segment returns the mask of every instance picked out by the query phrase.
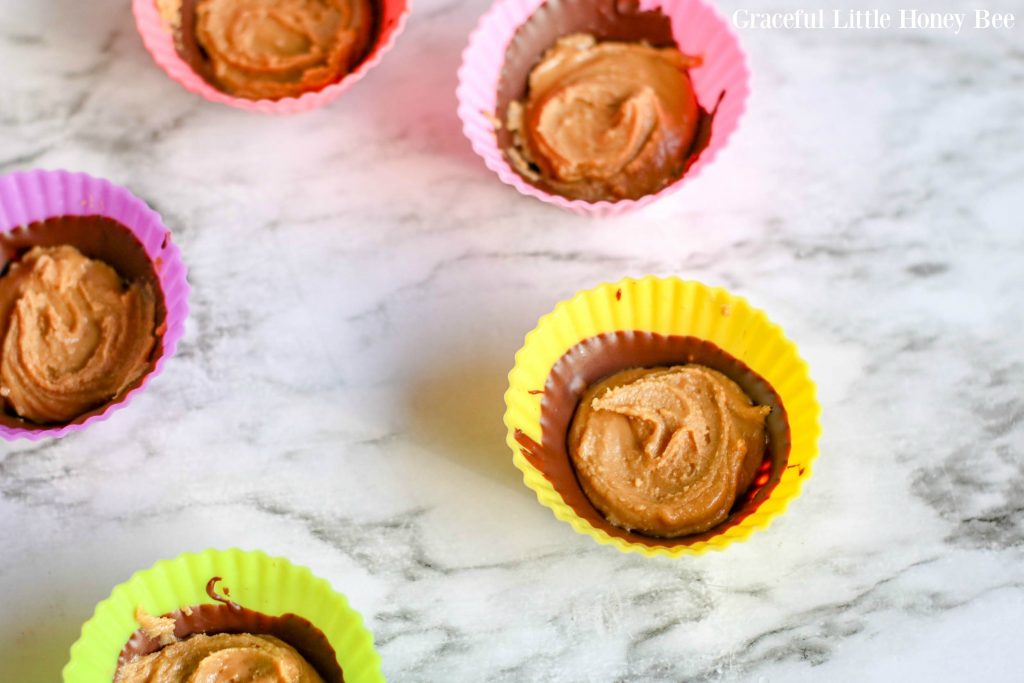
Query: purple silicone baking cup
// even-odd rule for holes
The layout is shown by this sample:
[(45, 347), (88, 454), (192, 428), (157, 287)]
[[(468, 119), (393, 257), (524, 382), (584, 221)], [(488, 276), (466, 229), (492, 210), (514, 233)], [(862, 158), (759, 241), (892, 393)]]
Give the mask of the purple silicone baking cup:
[(0, 425), (0, 437), (6, 440), (56, 438), (83, 429), (89, 425), (106, 419), (115, 411), (125, 406), (161, 372), (167, 359), (172, 356), (183, 333), (188, 310), (188, 294), (187, 271), (180, 254), (160, 216), (143, 201), (126, 189), (104, 180), (81, 173), (37, 170), (13, 173), (0, 177), (0, 233), (50, 218), (62, 216), (104, 216), (125, 226), (142, 245), (153, 266), (166, 310), (160, 353), (151, 369), (137, 386), (99, 409), (65, 424), (16, 427)]

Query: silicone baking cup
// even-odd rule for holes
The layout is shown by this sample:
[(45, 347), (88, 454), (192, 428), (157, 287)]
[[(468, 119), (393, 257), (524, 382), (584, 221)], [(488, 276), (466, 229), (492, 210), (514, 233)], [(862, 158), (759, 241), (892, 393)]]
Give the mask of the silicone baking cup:
[[(504, 420), (515, 466), (523, 473), (524, 483), (537, 494), (538, 501), (579, 533), (624, 552), (636, 552), (648, 557), (693, 555), (723, 549), (770, 525), (799, 494), (804, 480), (811, 475), (811, 463), (818, 455), (819, 409), (814, 385), (795, 345), (785, 337), (781, 329), (743, 299), (718, 288), (675, 278), (648, 277), (638, 280), (626, 279), (579, 293), (541, 318), (536, 328), (527, 335), (509, 377)], [(791, 442), (788, 458), (779, 478), (767, 496), (732, 522), (728, 520), (695, 542), (678, 545), (660, 545), (660, 539), (648, 539), (653, 545), (628, 541), (595, 527), (575, 512), (540, 469), (531, 464), (516, 439), (517, 431), (538, 443), (542, 442), (541, 409), (544, 388), (555, 364), (579, 342), (602, 334), (625, 331), (649, 332), (669, 336), (687, 336), (710, 342), (741, 362), (766, 381), (780, 397), (788, 417)]]
[(247, 608), (274, 616), (289, 613), (305, 618), (325, 634), (335, 652), (347, 683), (384, 683), (380, 658), (373, 646), (373, 636), (364, 625), (360, 614), (352, 609), (343, 595), (333, 590), (328, 581), (317, 577), (308, 569), (258, 551), (210, 549), (199, 553), (185, 553), (174, 559), (157, 562), (153, 567), (136, 573), (127, 581), (114, 588), (110, 596), (98, 604), (92, 617), (83, 625), (80, 638), (71, 648), (70, 660), (63, 670), (64, 683), (94, 683), (113, 680), (120, 652), (139, 625), (134, 616), (138, 606), (153, 615), (165, 614), (184, 607), (213, 603), (205, 591), (207, 581), (214, 576), (223, 577), (222, 585), (230, 588), (232, 599)]
[(588, 202), (549, 193), (531, 184), (513, 169), (498, 143), (494, 126), (502, 117), (496, 110), (498, 89), (507, 50), (517, 31), (547, 0), (498, 0), (480, 20), (464, 52), (457, 91), (458, 114), (463, 123), (463, 131), (475, 151), (499, 178), (522, 193), (578, 214), (596, 217), (619, 215), (644, 207), (677, 191), (715, 159), (738, 126), (745, 109), (750, 89), (746, 56), (728, 22), (703, 0), (639, 0), (639, 10), (660, 10), (670, 18), (673, 37), (682, 53), (702, 56), (704, 64), (688, 71), (699, 103), (705, 109), (714, 113), (711, 135), (707, 146), (683, 175), (660, 191), (634, 200)]
[(188, 310), (188, 286), (186, 268), (168, 230), (157, 213), (127, 189), (82, 173), (37, 170), (10, 174), (0, 178), (0, 232), (5, 232), (50, 218), (64, 216), (103, 216), (119, 222), (129, 230), (142, 246), (153, 265), (165, 309), (165, 327), (161, 340), (161, 348), (152, 368), (137, 385), (115, 400), (66, 424), (11, 426), (0, 424), (0, 437), (9, 440), (22, 438), (36, 440), (45, 437), (60, 437), (106, 419), (115, 411), (123, 407), (162, 371), (167, 360), (172, 356), (183, 333)]
[(173, 29), (162, 19), (155, 0), (132, 0), (132, 9), (138, 31), (147, 50), (159, 66), (174, 80), (191, 92), (198, 94), (208, 100), (252, 112), (283, 115), (299, 113), (320, 107), (336, 99), (366, 76), (392, 47), (404, 28), (412, 0), (383, 0), (374, 4), (380, 9), (379, 26), (371, 51), (355, 69), (338, 81), (319, 90), (307, 92), (298, 97), (290, 97), (274, 100), (267, 99), (255, 100), (235, 97), (219, 90), (202, 78), (179, 54), (175, 47)]

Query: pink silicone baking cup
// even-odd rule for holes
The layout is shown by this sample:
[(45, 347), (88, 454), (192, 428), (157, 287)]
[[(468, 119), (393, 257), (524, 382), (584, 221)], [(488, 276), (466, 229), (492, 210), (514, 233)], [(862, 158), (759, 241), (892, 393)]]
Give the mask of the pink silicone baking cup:
[(171, 27), (161, 17), (154, 0), (132, 0), (132, 7), (136, 25), (145, 46), (156, 62), (170, 77), (188, 90), (211, 101), (254, 112), (283, 115), (298, 113), (314, 109), (334, 100), (362, 79), (383, 57), (393, 46), (398, 36), (404, 28), (412, 0), (381, 0), (378, 6), (382, 8), (379, 30), (370, 54), (351, 72), (337, 82), (316, 91), (307, 92), (298, 97), (256, 100), (234, 97), (217, 89), (202, 78), (177, 52)]
[(589, 202), (548, 193), (531, 184), (512, 168), (498, 144), (493, 123), (500, 77), (508, 45), (519, 28), (546, 0), (498, 0), (480, 20), (464, 52), (457, 91), (458, 113), (463, 123), (463, 130), (476, 152), (499, 178), (522, 193), (582, 215), (601, 217), (618, 215), (639, 209), (675, 192), (687, 181), (692, 179), (717, 156), (737, 127), (745, 109), (750, 90), (746, 56), (735, 33), (724, 18), (703, 0), (639, 0), (640, 9), (645, 11), (659, 9), (670, 19), (674, 39), (682, 52), (703, 56), (703, 65), (688, 72), (701, 107), (715, 112), (709, 144), (683, 176), (657, 193), (631, 200)]
[(69, 423), (63, 424), (16, 427), (0, 425), (0, 438), (37, 440), (46, 437), (60, 437), (106, 419), (115, 411), (123, 407), (157, 375), (161, 372), (167, 359), (172, 356), (183, 333), (188, 310), (188, 293), (187, 272), (178, 248), (171, 242), (170, 233), (157, 213), (126, 189), (104, 180), (80, 173), (35, 170), (0, 176), (0, 233), (53, 217), (76, 215), (108, 217), (124, 225), (140, 243), (153, 264), (166, 310), (165, 329), (161, 342), (162, 347), (153, 367), (137, 386), (116, 400)]

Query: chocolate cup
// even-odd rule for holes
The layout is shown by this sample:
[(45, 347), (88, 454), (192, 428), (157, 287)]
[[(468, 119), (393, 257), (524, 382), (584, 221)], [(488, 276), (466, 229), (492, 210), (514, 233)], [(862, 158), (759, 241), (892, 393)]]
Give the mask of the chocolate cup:
[[(643, 331), (619, 331), (588, 338), (571, 348), (553, 365), (545, 384), (541, 406), (542, 443), (538, 444), (520, 431), (515, 436), (523, 454), (551, 483), (555, 490), (579, 517), (613, 537), (651, 547), (688, 546), (703, 542), (728, 530), (753, 513), (774, 489), (788, 465), (791, 437), (787, 415), (780, 396), (764, 379), (740, 361), (710, 342), (689, 336), (667, 336)], [(620, 371), (632, 368), (683, 365), (692, 363), (699, 364), (721, 372), (739, 385), (755, 404), (769, 406), (771, 410), (766, 422), (767, 441), (765, 453), (752, 485), (738, 499), (726, 520), (706, 532), (675, 538), (657, 538), (614, 526), (594, 507), (581, 488), (567, 446), (567, 434), (581, 397), (589, 386)]]
[[(518, 28), (507, 48), (497, 90), (495, 116), (502, 125), (494, 127), (498, 144), (508, 160), (508, 149), (513, 146), (513, 136), (506, 126), (508, 105), (512, 102), (526, 99), (530, 72), (559, 38), (575, 33), (590, 33), (600, 41), (645, 42), (656, 47), (679, 47), (673, 38), (671, 20), (660, 11), (640, 11), (637, 0), (547, 0)], [(697, 160), (710, 141), (716, 101), (709, 112), (706, 103), (698, 102), (698, 120), (693, 144), (679, 172), (666, 180), (666, 185), (682, 177)], [(562, 194), (543, 179), (534, 179), (521, 174), (515, 164), (510, 162), (510, 166), (527, 182), (548, 193)]]
[[(199, 633), (208, 635), (244, 633), (273, 636), (291, 645), (313, 666), (326, 683), (343, 683), (344, 677), (335, 652), (324, 633), (306, 619), (290, 613), (274, 617), (230, 603), (226, 604), (205, 604), (192, 607), (187, 612), (180, 609), (162, 616), (175, 619), (175, 636), (180, 640)], [(118, 660), (118, 669), (129, 661), (158, 651), (163, 647), (159, 642), (147, 636), (140, 629), (134, 632), (120, 653)]]
[[(196, 21), (196, 6), (199, 0), (182, 0), (180, 10), (180, 22), (174, 33), (174, 46), (180, 57), (207, 83), (221, 92), (225, 92), (214, 76), (212, 65), (206, 52), (198, 42), (195, 31)], [(337, 83), (359, 67), (374, 50), (380, 35), (382, 9), (376, 0), (371, 0), (372, 15), (369, 39), (363, 52), (344, 73), (340, 73), (333, 83)], [(275, 99), (285, 99), (289, 97), (299, 97), (297, 94)]]
[[(167, 312), (162, 290), (154, 266), (143, 246), (127, 227), (109, 217), (95, 216), (65, 216), (52, 218), (0, 233), (0, 273), (6, 273), (10, 264), (36, 246), (48, 247), (64, 245), (74, 246), (85, 256), (108, 263), (126, 282), (140, 281), (149, 285), (155, 297), (155, 330), (156, 342), (150, 354), (146, 370), (140, 377), (117, 396), (68, 422), (59, 424), (76, 424), (102, 412), (112, 403), (118, 402), (133, 389), (139, 386), (155, 367), (157, 359), (163, 355)], [(49, 430), (55, 426), (51, 423), (35, 423), (0, 409), (0, 424), (21, 429)]]
[(195, 34), (197, 0), (182, 0), (180, 10), (180, 20), (178, 26), (174, 32), (174, 45), (180, 57), (205, 81), (214, 87), (220, 89), (213, 77), (212, 67), (207, 55), (199, 44)]

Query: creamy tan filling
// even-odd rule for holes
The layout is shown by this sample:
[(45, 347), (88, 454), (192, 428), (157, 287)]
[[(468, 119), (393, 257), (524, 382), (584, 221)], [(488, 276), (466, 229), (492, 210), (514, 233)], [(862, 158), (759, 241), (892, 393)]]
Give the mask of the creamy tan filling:
[(176, 30), (180, 28), (181, 7), (182, 0), (156, 0), (156, 6), (161, 18), (165, 24), (169, 26), (172, 30)]
[(272, 636), (249, 634), (219, 634), (211, 636), (199, 634), (167, 646), (156, 652), (139, 658), (120, 667), (115, 683), (217, 683), (229, 681), (233, 683), (322, 683), (322, 679), (308, 662), (290, 645)]
[(617, 374), (590, 388), (584, 395), (570, 429), (569, 452), (585, 494), (613, 525), (662, 537), (674, 537), (706, 531), (726, 519), (737, 498), (749, 488), (765, 452), (765, 420), (771, 408), (755, 405), (733, 381), (716, 371), (696, 364), (678, 367), (628, 370)]
[(155, 339), (155, 297), (149, 285), (137, 282), (126, 286), (116, 272), (105, 263), (85, 257), (72, 246), (34, 247), (0, 279), (0, 394), (7, 409), (28, 420), (41, 423), (66, 422), (117, 397), (147, 371)]
[(681, 172), (693, 142), (698, 119), (698, 105), (685, 69), (699, 64), (699, 59), (685, 56), (676, 48), (655, 48), (642, 43), (598, 42), (589, 34), (573, 34), (560, 39), (529, 74), (527, 101), (511, 103), (505, 123), (513, 133), (514, 145), (509, 154), (514, 165), (531, 180), (542, 179), (563, 195), (591, 200), (634, 198), (660, 190)]
[(222, 89), (237, 96), (252, 99), (277, 99), (319, 89), (338, 80), (356, 66), (369, 43), (373, 20), (370, 0), (199, 0), (196, 7), (196, 39), (209, 57), (214, 77)]

